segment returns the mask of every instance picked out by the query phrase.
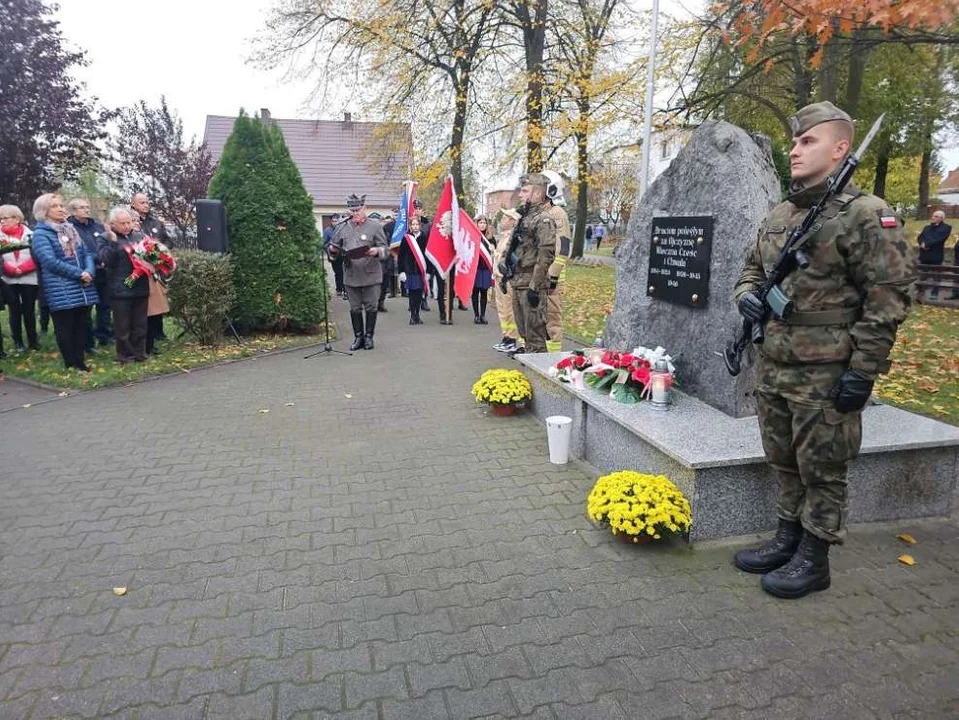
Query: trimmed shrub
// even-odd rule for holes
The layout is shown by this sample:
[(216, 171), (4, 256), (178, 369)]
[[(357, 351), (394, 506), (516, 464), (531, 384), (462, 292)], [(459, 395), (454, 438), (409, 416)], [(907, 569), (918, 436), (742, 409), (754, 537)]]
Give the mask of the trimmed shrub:
[(222, 338), (236, 300), (231, 258), (227, 255), (191, 250), (184, 250), (177, 253), (177, 269), (168, 285), (168, 299), (171, 314), (179, 323), (203, 345), (217, 346)]
[(234, 281), (237, 297), (234, 321), (247, 330), (308, 330), (323, 322), (321, 293), (326, 291), (319, 235), (314, 218), (312, 202), (286, 146), (282, 133), (276, 125), (268, 125), (241, 112), (227, 141), (218, 167), (209, 187), (209, 197), (221, 199), (227, 211)]

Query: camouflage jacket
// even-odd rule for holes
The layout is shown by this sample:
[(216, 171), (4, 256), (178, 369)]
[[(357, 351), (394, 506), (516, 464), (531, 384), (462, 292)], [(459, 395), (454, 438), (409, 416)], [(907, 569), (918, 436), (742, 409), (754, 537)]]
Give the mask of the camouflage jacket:
[[(803, 246), (810, 261), (808, 269), (795, 269), (780, 286), (795, 305), (795, 314), (784, 323), (770, 318), (765, 327), (766, 337), (758, 352), (768, 359), (785, 364), (843, 363), (871, 377), (888, 370), (890, 353), (898, 328), (908, 313), (915, 274), (914, 251), (907, 245), (898, 219), (881, 199), (862, 192), (850, 184), (845, 192), (830, 202), (819, 221), (821, 226)], [(736, 301), (747, 292), (759, 289), (772, 269), (791, 229), (800, 223), (809, 209), (821, 195), (824, 185), (794, 194), (788, 200), (774, 207), (761, 226), (755, 247), (750, 251), (733, 295)], [(823, 322), (822, 310), (846, 316), (842, 321)]]
[(531, 289), (545, 293), (549, 288), (548, 270), (554, 261), (556, 250), (556, 224), (547, 210), (546, 203), (531, 206), (523, 219), (518, 246), (516, 252), (518, 258), (514, 276), (511, 282), (514, 289)]

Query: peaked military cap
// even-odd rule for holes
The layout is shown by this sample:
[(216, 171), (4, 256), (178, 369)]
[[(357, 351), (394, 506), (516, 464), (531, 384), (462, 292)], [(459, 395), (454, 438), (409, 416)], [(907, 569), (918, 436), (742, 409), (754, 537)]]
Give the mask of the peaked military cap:
[(365, 206), (366, 195), (360, 196), (353, 194), (347, 197), (346, 203), (348, 208), (353, 209), (357, 209)]
[(828, 101), (824, 101), (805, 106), (789, 119), (794, 137), (801, 136), (815, 126), (825, 122), (834, 121), (843, 121), (852, 126), (852, 119), (847, 113)]
[(541, 173), (530, 173), (520, 177), (520, 185), (539, 185), (545, 187), (549, 185), (549, 178)]

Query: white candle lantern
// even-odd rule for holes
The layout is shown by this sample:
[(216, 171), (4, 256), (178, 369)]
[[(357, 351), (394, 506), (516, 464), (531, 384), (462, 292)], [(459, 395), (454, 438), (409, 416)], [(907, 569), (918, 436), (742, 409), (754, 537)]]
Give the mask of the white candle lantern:
[(653, 408), (659, 410), (667, 410), (669, 405), (669, 389), (671, 377), (670, 372), (655, 370), (650, 373), (650, 384), (651, 390), (650, 397), (650, 401)]

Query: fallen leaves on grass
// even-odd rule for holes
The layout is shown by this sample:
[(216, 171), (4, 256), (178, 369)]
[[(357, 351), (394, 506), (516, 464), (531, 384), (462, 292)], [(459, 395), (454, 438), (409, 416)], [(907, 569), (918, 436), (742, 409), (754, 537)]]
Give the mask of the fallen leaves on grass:
[(607, 317), (612, 311), (615, 295), (615, 267), (604, 265), (595, 267), (579, 266), (568, 266), (563, 305), (564, 333), (578, 339), (585, 344), (592, 344), (594, 338), (603, 332)]
[(891, 353), (892, 367), (888, 375), (881, 375), (876, 381), (875, 394), (885, 401), (905, 408), (936, 417), (959, 425), (959, 310), (922, 305), (913, 307), (909, 317), (899, 330), (896, 343)]

